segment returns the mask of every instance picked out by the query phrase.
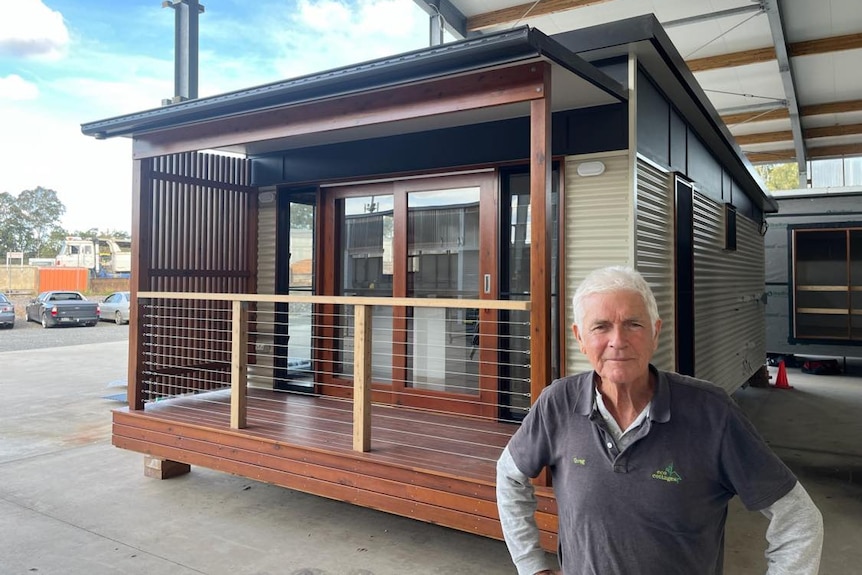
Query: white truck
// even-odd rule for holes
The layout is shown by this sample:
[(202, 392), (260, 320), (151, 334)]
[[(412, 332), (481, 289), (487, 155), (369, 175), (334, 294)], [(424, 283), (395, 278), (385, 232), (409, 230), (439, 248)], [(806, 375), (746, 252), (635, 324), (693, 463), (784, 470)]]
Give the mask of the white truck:
[(80, 267), (89, 269), (92, 277), (129, 277), (131, 270), (131, 241), (112, 238), (94, 238), (86, 239), (78, 237), (66, 237), (54, 261), (55, 266), (64, 267)]

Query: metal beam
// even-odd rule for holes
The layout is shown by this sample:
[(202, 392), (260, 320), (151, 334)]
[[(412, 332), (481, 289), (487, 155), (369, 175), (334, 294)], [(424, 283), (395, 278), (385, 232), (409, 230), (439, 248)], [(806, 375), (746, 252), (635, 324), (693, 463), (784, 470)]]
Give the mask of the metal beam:
[(801, 126), (799, 107), (792, 68), (778, 0), (764, 0), (764, 4), (768, 18), (774, 45), (776, 57), (787, 103), (796, 158), (799, 170), (799, 188), (807, 187), (807, 160), (806, 149)]
[(666, 29), (673, 27), (682, 26), (695, 23), (753, 12), (765, 12), (763, 1), (749, 6), (745, 6), (712, 12), (702, 14), (661, 23), (662, 27)]
[(175, 90), (174, 96), (168, 103), (175, 103), (181, 101), (198, 98), (199, 38), (199, 14), (204, 12), (204, 6), (199, 4), (198, 0), (166, 0), (162, 2), (162, 7), (169, 7), (175, 10), (175, 64), (174, 68)]
[(752, 114), (752, 115), (777, 109), (786, 108), (787, 104), (787, 100), (778, 100), (771, 102), (746, 105), (724, 108), (718, 111), (721, 116), (740, 114)]
[(428, 14), (431, 19), (429, 24), (431, 39), (430, 45), (438, 45), (437, 38), (442, 45), (442, 34), (444, 29), (454, 36), (457, 39), (463, 39), (477, 34), (468, 33), (466, 16), (448, 0), (413, 0), (419, 7)]

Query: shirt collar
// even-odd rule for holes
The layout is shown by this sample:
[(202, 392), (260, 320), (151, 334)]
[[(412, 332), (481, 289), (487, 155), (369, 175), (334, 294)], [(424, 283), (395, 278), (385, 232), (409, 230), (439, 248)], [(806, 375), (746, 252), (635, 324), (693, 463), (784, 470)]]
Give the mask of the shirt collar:
[[(664, 423), (670, 420), (670, 390), (668, 381), (665, 373), (656, 369), (651, 363), (649, 369), (656, 379), (656, 387), (649, 411), (649, 417), (651, 421)], [(589, 371), (580, 376), (588, 379), (587, 384), (579, 386), (578, 396), (575, 407), (576, 414), (590, 416), (597, 408), (595, 402), (595, 371)]]

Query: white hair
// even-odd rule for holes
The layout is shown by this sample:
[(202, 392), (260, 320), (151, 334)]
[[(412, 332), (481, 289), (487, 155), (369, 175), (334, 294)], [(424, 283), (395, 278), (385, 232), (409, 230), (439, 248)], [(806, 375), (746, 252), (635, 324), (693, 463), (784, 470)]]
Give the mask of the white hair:
[(650, 319), (650, 326), (654, 336), (656, 322), (660, 319), (654, 294), (646, 281), (639, 272), (630, 267), (624, 266), (611, 266), (597, 269), (588, 274), (578, 287), (572, 300), (574, 323), (581, 328), (585, 313), (584, 301), (589, 295), (613, 293), (624, 291), (629, 291), (637, 293), (642, 297)]

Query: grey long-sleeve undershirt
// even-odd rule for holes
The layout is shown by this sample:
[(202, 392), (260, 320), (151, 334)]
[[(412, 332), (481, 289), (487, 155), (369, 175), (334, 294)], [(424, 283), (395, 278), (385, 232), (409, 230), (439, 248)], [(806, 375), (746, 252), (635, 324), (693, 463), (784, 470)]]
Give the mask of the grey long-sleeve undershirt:
[[(765, 553), (768, 567), (766, 575), (814, 575), (818, 574), (823, 538), (823, 523), (821, 514), (801, 484), (797, 482), (791, 491), (772, 505), (760, 511), (770, 520), (766, 535), (768, 547)], [(542, 570), (555, 568), (539, 542), (539, 531), (534, 518), (537, 503), (530, 479), (517, 467), (507, 447), (497, 462), (497, 503), (505, 540), (519, 575), (532, 575)]]

